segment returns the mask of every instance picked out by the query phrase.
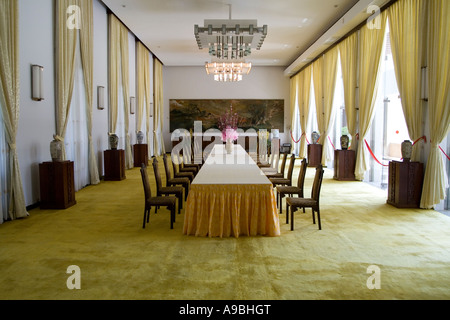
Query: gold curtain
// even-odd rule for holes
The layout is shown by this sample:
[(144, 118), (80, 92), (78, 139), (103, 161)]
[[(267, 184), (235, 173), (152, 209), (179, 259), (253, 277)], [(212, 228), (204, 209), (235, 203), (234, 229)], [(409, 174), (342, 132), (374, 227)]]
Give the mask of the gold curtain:
[(117, 125), (118, 109), (119, 72), (121, 73), (122, 79), (122, 85), (124, 104), (125, 141), (125, 163), (127, 170), (133, 167), (132, 155), (129, 131), (129, 105), (130, 101), (129, 90), (129, 58), (128, 35), (128, 29), (112, 14), (110, 14), (109, 33), (110, 38), (109, 41), (109, 65), (110, 107), (110, 127), (111, 133), (115, 133)]
[(306, 136), (308, 128), (308, 119), (309, 117), (310, 103), (311, 83), (312, 69), (311, 65), (307, 66), (300, 74), (302, 78), (303, 87), (299, 88), (300, 96), (299, 106), (300, 122), (302, 131), (302, 135), (301, 137), (299, 154), (300, 158), (307, 158), (307, 138)]
[(299, 94), (299, 90), (298, 85), (299, 75), (296, 75), (290, 79), (290, 106), (291, 126), (291, 131), (292, 133), (296, 132), (294, 130), (296, 126), (295, 117), (295, 112), (297, 104), (297, 98)]
[(333, 102), (337, 71), (337, 66), (338, 48), (336, 46), (313, 63), (313, 72), (316, 108), (316, 113), (318, 126), (320, 133), (320, 138), (319, 143), (323, 145), (322, 152), (322, 165), (326, 165), (326, 162), (331, 160), (332, 151), (330, 150), (331, 146), (329, 142), (328, 137), (333, 126), (334, 117)]
[[(55, 28), (56, 56), (56, 95), (56, 133), (55, 140), (64, 141), (69, 116), (73, 90), (74, 80), (74, 73), (76, 50), (76, 44), (78, 40), (78, 29), (74, 27), (69, 28), (67, 24), (67, 9), (73, 5), (77, 5), (77, 2), (73, 0), (61, 0), (56, 2), (56, 24)], [(65, 161), (66, 155), (64, 144), (62, 142), (62, 156)]]
[(154, 155), (159, 156), (165, 152), (164, 140), (163, 135), (163, 110), (164, 106), (163, 93), (163, 67), (161, 62), (154, 57), (154, 112), (153, 116), (154, 120)]
[(16, 145), (16, 138), (19, 119), (20, 107), (20, 81), (19, 58), (19, 25), (18, 0), (2, 0), (0, 3), (0, 88), (1, 110), (4, 122), (6, 141), (10, 149), (9, 155), (10, 193), (10, 201), (8, 213), (11, 220), (25, 217), (29, 215), (26, 208)]
[[(395, 3), (387, 9), (390, 29), (390, 40), (395, 69), (395, 73), (402, 104), (403, 111), (408, 129), (409, 137), (414, 141), (423, 136), (422, 113), (421, 86), (422, 48), (423, 28), (426, 10), (425, 1), (419, 0), (403, 0)], [(412, 160), (417, 161), (420, 159), (420, 149), (416, 147), (420, 144), (415, 144), (413, 148)]]
[(352, 148), (356, 149), (354, 145), (357, 143), (356, 134), (357, 127), (356, 98), (357, 78), (358, 40), (358, 36), (357, 32), (355, 32), (338, 44), (340, 55), (342, 74), (343, 78), (344, 90), (345, 112), (346, 114), (348, 131), (352, 138)]
[(335, 117), (335, 108), (333, 108), (333, 103), (336, 83), (337, 71), (337, 61), (339, 52), (336, 46), (324, 55), (322, 80), (323, 82), (323, 110), (319, 124), (319, 128), (321, 132), (320, 142), (323, 146), (322, 161), (322, 165), (326, 166), (326, 162), (331, 160), (334, 151), (329, 141), (329, 136), (334, 125)]
[[(361, 28), (360, 46), (359, 85), (359, 132), (361, 141), (363, 141), (368, 133), (371, 125), (374, 113), (374, 107), (378, 89), (380, 62), (384, 41), (386, 26), (386, 11), (382, 11), (376, 19), (379, 19), (379, 24), (375, 24), (376, 27), (365, 25)], [(365, 172), (368, 168), (368, 157), (363, 143), (357, 150), (357, 157), (355, 167), (355, 176), (357, 180), (363, 180)]]
[(450, 55), (450, 22), (448, 18), (450, 14), (450, 1), (446, 0), (427, 0), (428, 12), (428, 50), (427, 59), (429, 74), (428, 86), (429, 90), (428, 101), (429, 120), (431, 149), (426, 166), (420, 207), (428, 209), (433, 207), (445, 198), (445, 190), (448, 180), (445, 170), (443, 159), (439, 146), (450, 130)]
[(138, 42), (137, 47), (137, 60), (138, 90), (138, 98), (137, 96), (138, 108), (137, 131), (141, 130), (142, 126), (143, 116), (145, 107), (146, 120), (146, 133), (147, 141), (149, 144), (150, 111), (150, 67), (149, 63), (150, 53), (148, 49), (140, 42)]
[(93, 3), (89, 0), (78, 0), (78, 4), (81, 9), (81, 22), (80, 37), (81, 59), (83, 67), (84, 80), (86, 93), (86, 109), (88, 133), (88, 147), (90, 183), (94, 185), (100, 183), (97, 160), (93, 143), (92, 134), (93, 91)]

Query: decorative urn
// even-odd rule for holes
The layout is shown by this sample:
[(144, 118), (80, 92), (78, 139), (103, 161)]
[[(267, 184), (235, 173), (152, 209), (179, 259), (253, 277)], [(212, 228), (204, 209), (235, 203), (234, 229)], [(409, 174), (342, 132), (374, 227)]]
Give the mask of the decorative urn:
[(138, 144), (142, 144), (144, 139), (144, 135), (142, 131), (139, 131), (137, 134), (137, 140)]
[(63, 141), (60, 139), (58, 139), (57, 135), (53, 135), (54, 140), (50, 142), (50, 150), (52, 161), (56, 162), (59, 161), (63, 161), (63, 157), (62, 153), (63, 147)]
[(111, 149), (112, 150), (117, 150), (119, 139), (119, 137), (115, 134), (113, 134), (109, 133), (109, 141)]
[(348, 135), (342, 135), (340, 139), (341, 146), (342, 150), (347, 150), (349, 145), (349, 139)]
[(410, 161), (412, 153), (412, 146), (413, 148), (412, 142), (408, 140), (404, 140), (401, 145), (401, 152), (403, 160), (404, 161)]
[(312, 141), (313, 144), (317, 144), (319, 140), (320, 136), (318, 132), (314, 131), (313, 131), (311, 135)]

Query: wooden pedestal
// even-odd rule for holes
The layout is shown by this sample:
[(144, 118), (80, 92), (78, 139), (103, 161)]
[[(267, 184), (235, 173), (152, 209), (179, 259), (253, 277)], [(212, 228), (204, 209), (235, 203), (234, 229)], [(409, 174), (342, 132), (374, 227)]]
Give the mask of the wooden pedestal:
[(74, 162), (70, 161), (56, 162), (44, 162), (39, 165), (40, 185), (40, 205), (41, 209), (65, 209), (76, 204), (75, 196), (74, 175)]
[(125, 172), (125, 154), (124, 150), (104, 150), (104, 166), (105, 174), (104, 181), (118, 181), (126, 179)]
[(423, 164), (419, 162), (409, 162), (391, 161), (389, 164), (388, 191), (388, 196), (387, 203), (400, 208), (419, 208), (423, 182)]
[(310, 144), (307, 146), (308, 160), (308, 167), (317, 167), (320, 163), (321, 165), (322, 151), (322, 145), (320, 144)]
[(353, 150), (335, 150), (334, 161), (334, 179), (342, 181), (355, 181), (355, 176), (354, 172), (355, 170), (355, 164), (356, 152)]
[(146, 166), (148, 165), (148, 145), (146, 144), (137, 144), (133, 146), (134, 154), (134, 167), (141, 167), (142, 163)]

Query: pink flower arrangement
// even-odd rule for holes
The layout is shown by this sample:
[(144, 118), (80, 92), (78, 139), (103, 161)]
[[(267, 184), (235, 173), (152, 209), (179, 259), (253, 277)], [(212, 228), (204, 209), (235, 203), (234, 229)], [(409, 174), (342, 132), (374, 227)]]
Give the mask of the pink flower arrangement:
[(222, 140), (225, 141), (229, 138), (232, 142), (238, 139), (238, 135), (237, 130), (239, 118), (237, 114), (238, 113), (233, 113), (233, 109), (231, 104), (229, 111), (220, 117), (218, 123), (218, 127), (222, 132)]

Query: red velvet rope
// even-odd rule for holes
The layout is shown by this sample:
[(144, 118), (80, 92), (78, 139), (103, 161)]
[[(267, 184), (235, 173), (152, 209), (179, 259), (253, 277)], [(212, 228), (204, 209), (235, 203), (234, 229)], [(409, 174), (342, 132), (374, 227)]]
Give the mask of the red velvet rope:
[(413, 142), (413, 146), (414, 145), (419, 141), (423, 139), (425, 143), (427, 142), (426, 137), (427, 136), (423, 136), (417, 139), (417, 140)]
[(291, 137), (293, 142), (296, 143), (300, 142), (301, 138), (303, 135), (302, 133), (302, 136), (296, 141), (294, 138), (292, 132), (292, 130), (290, 130)]
[(449, 161), (450, 159), (450, 157), (445, 153), (443, 149), (439, 146), (439, 148), (447, 158)]
[(333, 147), (334, 149), (335, 151), (336, 149), (329, 136), (328, 137), (329, 141)]
[(371, 155), (377, 163), (378, 163), (383, 166), (387, 166), (386, 167), (390, 165), (388, 165), (382, 164), (376, 157), (370, 147), (365, 138), (364, 141)]

